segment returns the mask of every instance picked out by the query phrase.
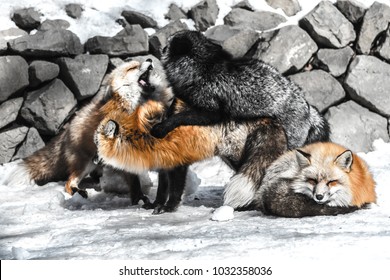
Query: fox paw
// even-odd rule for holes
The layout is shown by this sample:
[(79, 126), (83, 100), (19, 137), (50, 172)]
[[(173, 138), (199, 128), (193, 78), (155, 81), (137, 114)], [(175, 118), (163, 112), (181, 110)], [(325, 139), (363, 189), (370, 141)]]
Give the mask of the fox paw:
[[(136, 205), (140, 202), (138, 201), (143, 201), (144, 204), (142, 205), (147, 205), (151, 204), (149, 198), (144, 195), (141, 196), (133, 198), (135, 199), (132, 198), (132, 205)], [(146, 209), (148, 208), (143, 207)], [(151, 209), (150, 207), (149, 209)]]
[(74, 193), (79, 193), (82, 197), (86, 199), (88, 198), (88, 194), (87, 191), (77, 188), (74, 188), (73, 186), (72, 191), (72, 195), (76, 194)]
[(144, 203), (142, 206), (142, 208), (146, 209), (147, 210), (153, 209), (157, 206), (153, 203), (152, 203), (149, 201), (148, 203)]
[(177, 206), (161, 205), (157, 205), (154, 209), (153, 213), (151, 214), (155, 215), (162, 214), (167, 212), (169, 213), (174, 212), (176, 211), (178, 207)]

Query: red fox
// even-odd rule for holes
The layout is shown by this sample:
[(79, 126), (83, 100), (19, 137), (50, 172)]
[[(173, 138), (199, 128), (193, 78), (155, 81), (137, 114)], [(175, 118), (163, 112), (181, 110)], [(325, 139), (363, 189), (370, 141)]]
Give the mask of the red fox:
[[(108, 82), (108, 86), (106, 91), (99, 92), (97, 96), (88, 104), (79, 111), (66, 129), (44, 147), (22, 161), (16, 169), (18, 176), (10, 176), (6, 183), (9, 184), (14, 184), (23, 177), (29, 181), (33, 181), (40, 185), (53, 181), (66, 180), (65, 188), (66, 192), (72, 195), (77, 192), (84, 197), (87, 197), (87, 191), (78, 188), (80, 181), (87, 175), (97, 167), (93, 160), (96, 153), (96, 147), (93, 140), (95, 131), (104, 116), (99, 109), (110, 99), (113, 93), (126, 97), (122, 100), (129, 100), (130, 102), (122, 104), (121, 108), (126, 108), (129, 112), (133, 111), (138, 104), (142, 104), (145, 94), (148, 99), (159, 98), (167, 98), (160, 101), (168, 106), (172, 95), (164, 78), (159, 77), (164, 73), (155, 70), (152, 66), (152, 61), (149, 59), (141, 64), (139, 61), (131, 61), (120, 66), (111, 73)], [(147, 200), (140, 190), (138, 176), (131, 174), (123, 173), (125, 181), (135, 186), (131, 190), (131, 196), (134, 204), (140, 199)], [(165, 91), (164, 95), (159, 91)]]
[(367, 204), (376, 202), (375, 182), (366, 164), (361, 158), (344, 147), (337, 144), (328, 142), (329, 143), (314, 143), (286, 153), (279, 158), (268, 168), (255, 197), (254, 203), (256, 207), (266, 214), (288, 217), (296, 217), (320, 215), (333, 215), (350, 212), (361, 208)]

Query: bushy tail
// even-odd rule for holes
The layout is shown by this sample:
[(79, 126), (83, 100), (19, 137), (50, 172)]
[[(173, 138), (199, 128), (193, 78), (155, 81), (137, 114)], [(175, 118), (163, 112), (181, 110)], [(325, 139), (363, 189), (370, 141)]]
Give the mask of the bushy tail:
[(307, 138), (305, 144), (308, 144), (316, 142), (326, 142), (330, 141), (330, 129), (329, 125), (327, 121), (319, 112), (317, 108), (311, 105), (309, 105), (310, 114), (309, 115), (309, 119), (310, 127)]
[(5, 181), (5, 185), (18, 185), (31, 184), (35, 183), (39, 185), (46, 184), (47, 182), (54, 181), (66, 180), (68, 175), (68, 169), (66, 160), (61, 146), (63, 142), (63, 138), (65, 137), (65, 131), (53, 139), (44, 147), (17, 163), (13, 170), (9, 173), (9, 177)]

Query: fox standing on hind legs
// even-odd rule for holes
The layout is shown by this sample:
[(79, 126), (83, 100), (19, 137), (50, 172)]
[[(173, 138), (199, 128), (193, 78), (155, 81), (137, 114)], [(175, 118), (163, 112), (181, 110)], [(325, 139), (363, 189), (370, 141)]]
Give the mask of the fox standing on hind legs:
[[(156, 100), (148, 100), (138, 107), (131, 113), (124, 109), (120, 109), (124, 103), (121, 96), (116, 94), (101, 108), (104, 118), (98, 127), (95, 138), (98, 156), (103, 163), (128, 172), (137, 173), (147, 170), (167, 170), (172, 176), (159, 176), (160, 181), (155, 206), (155, 213), (168, 212), (176, 210), (183, 194), (184, 184), (177, 182), (178, 178), (182, 178), (183, 166), (218, 155), (227, 162), (237, 173), (232, 179), (226, 188), (223, 202), (236, 209), (248, 206), (252, 201), (255, 191), (255, 182), (263, 176), (265, 168), (282, 153), (286, 150), (287, 144), (285, 133), (281, 125), (269, 118), (260, 118), (249, 121), (232, 121), (210, 126), (180, 126), (163, 139), (154, 138), (150, 133), (151, 128), (162, 119), (168, 108), (163, 102)], [(175, 114), (191, 109), (180, 100), (176, 99), (170, 109)], [(169, 181), (174, 182), (174, 186), (169, 186)], [(176, 171), (176, 175), (171, 173)]]
[[(166, 88), (166, 84), (162, 84), (160, 79), (156, 80), (157, 84), (145, 82), (146, 77), (149, 81), (149, 76), (158, 76), (157, 71), (153, 71), (149, 67), (152, 61), (146, 61), (142, 64), (137, 61), (131, 61), (120, 66), (111, 73), (110, 75), (108, 88), (106, 92), (99, 92), (97, 96), (88, 104), (79, 111), (70, 123), (68, 127), (61, 132), (58, 136), (53, 139), (44, 147), (22, 161), (17, 168), (15, 176), (9, 178), (8, 184), (18, 183), (14, 181), (24, 178), (28, 181), (33, 181), (41, 186), (51, 181), (59, 181), (66, 180), (65, 188), (66, 192), (72, 195), (77, 192), (84, 197), (87, 197), (87, 191), (79, 189), (78, 185), (83, 178), (96, 168), (93, 158), (96, 154), (96, 146), (93, 139), (96, 128), (103, 118), (100, 108), (111, 98), (111, 95), (117, 93), (125, 95), (132, 103), (126, 104), (128, 110), (133, 110), (138, 104), (143, 102), (145, 94), (151, 99), (161, 94), (154, 91), (162, 90)], [(126, 173), (122, 173), (124, 180), (132, 186), (130, 190), (133, 203), (137, 203), (139, 199), (147, 201), (140, 188), (140, 183), (137, 175)]]
[(162, 138), (175, 128), (181, 125), (210, 125), (231, 120), (241, 121), (264, 117), (274, 118), (281, 123), (287, 135), (289, 149), (296, 148), (309, 143), (329, 140), (329, 129), (328, 124), (315, 107), (308, 104), (300, 87), (285, 77), (274, 68), (257, 59), (247, 58), (234, 59), (218, 45), (212, 42), (199, 32), (195, 31), (179, 31), (170, 38), (166, 47), (163, 52), (162, 60), (168, 79), (176, 96), (184, 101), (192, 109), (172, 116), (155, 126), (152, 130), (152, 135)]

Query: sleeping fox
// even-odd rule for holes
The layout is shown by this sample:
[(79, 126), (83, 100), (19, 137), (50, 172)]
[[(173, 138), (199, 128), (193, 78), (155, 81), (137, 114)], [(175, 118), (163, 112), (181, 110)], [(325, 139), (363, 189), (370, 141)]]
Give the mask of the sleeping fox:
[(267, 214), (288, 217), (297, 217), (321, 215), (333, 215), (350, 212), (363, 207), (367, 204), (376, 202), (375, 182), (366, 164), (361, 158), (344, 147), (334, 143), (315, 143), (286, 153), (275, 161), (267, 170), (265, 175), (255, 196), (254, 204), (256, 208)]

